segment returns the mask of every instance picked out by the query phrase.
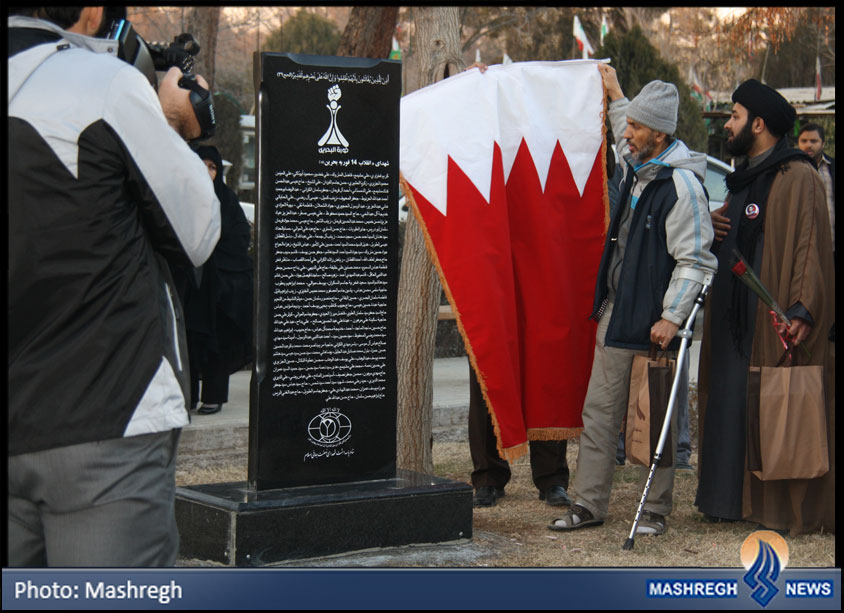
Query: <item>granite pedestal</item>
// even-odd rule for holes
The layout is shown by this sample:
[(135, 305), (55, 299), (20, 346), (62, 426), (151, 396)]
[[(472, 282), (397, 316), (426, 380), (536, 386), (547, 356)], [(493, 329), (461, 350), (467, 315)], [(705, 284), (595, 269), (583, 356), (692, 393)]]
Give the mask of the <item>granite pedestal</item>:
[(180, 557), (209, 560), (238, 567), (263, 566), (286, 560), (311, 558), (373, 548), (454, 541), (472, 538), (472, 488), (467, 484), (412, 472), (399, 470), (396, 478), (390, 479), (256, 491), (243, 482), (199, 485), (177, 489), (176, 513), (180, 534)]

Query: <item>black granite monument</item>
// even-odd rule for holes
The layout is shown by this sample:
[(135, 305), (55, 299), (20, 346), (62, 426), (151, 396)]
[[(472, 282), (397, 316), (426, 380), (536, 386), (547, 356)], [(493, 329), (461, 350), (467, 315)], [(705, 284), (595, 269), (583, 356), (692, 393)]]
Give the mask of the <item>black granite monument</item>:
[(178, 489), (177, 508), (183, 555), (238, 565), (259, 565), (368, 548), (471, 538), (472, 490), (468, 485), (396, 469), (396, 332), (399, 142), (401, 64), (396, 61), (265, 53), (256, 56), (259, 195), (256, 238), (256, 358), (251, 385), (248, 483), (211, 484)]
[(264, 57), (260, 126), (261, 165), (259, 225), (265, 220), (258, 235), (265, 268), (259, 271), (259, 328), (268, 331), (258, 339), (258, 361), (250, 411), (251, 433), (249, 481), (258, 489), (395, 477), (396, 379), (395, 361), (398, 221), (393, 204), (398, 201), (398, 117), (401, 86), (400, 63), (389, 61), (363, 61), (338, 58), (310, 58), (320, 64), (302, 64), (302, 58), (268, 55)]

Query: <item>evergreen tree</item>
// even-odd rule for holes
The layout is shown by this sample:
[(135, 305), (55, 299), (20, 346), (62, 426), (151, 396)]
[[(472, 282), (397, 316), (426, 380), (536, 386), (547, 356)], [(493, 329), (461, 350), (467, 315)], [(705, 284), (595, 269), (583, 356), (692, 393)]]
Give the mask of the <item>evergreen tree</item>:
[(299, 53), (322, 55), (333, 55), (337, 50), (341, 35), (335, 23), (323, 16), (300, 9), (297, 13), (269, 35), (264, 44), (263, 49), (270, 52)]
[[(678, 124), (675, 136), (683, 141), (693, 150), (705, 152), (707, 145), (707, 133), (704, 121), (701, 115), (700, 106), (691, 97), (691, 89), (681, 77), (677, 66), (661, 57), (658, 51), (647, 39), (640, 28), (636, 26), (620, 37), (611, 31), (606, 37), (603, 46), (596, 51), (595, 57), (611, 59), (611, 64), (617, 71), (619, 82), (626, 96), (632, 100), (647, 83), (656, 79), (675, 84), (678, 89), (680, 101), (678, 115)], [(614, 135), (617, 139), (621, 135)]]

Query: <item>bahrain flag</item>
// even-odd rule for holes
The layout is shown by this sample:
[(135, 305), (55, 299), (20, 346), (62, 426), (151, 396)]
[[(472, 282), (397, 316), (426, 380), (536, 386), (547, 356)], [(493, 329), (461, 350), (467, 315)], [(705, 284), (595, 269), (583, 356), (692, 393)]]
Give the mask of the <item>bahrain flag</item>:
[(527, 440), (560, 440), (578, 435), (582, 429), (581, 411), (591, 371), (596, 324), (589, 319), (608, 219), (604, 127), (604, 90), (595, 59), (557, 62), (530, 62), (491, 66), (484, 74), (474, 68), (403, 97), (401, 109), (401, 170), (403, 187), (424, 234), (491, 413), (501, 457), (512, 460), (527, 452)]

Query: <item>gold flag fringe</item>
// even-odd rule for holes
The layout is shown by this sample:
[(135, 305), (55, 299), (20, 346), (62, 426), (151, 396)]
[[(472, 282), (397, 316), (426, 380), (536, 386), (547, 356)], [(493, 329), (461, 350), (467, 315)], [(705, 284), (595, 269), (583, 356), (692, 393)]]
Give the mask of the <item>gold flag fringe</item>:
[(607, 162), (607, 113), (607, 92), (602, 79), (603, 105), (603, 109), (601, 115), (602, 134), (601, 161), (603, 172), (603, 193), (604, 213), (605, 235), (608, 230), (610, 222), (610, 207), (608, 189)]
[(508, 462), (512, 462), (527, 454), (529, 450), (529, 445), (527, 441), (513, 447), (502, 449), (500, 445), (500, 438), (498, 437), (498, 433), (496, 430), (496, 435), (498, 443), (498, 449), (500, 457)]
[(545, 428), (529, 428), (527, 431), (527, 437), (529, 441), (548, 441), (565, 440), (579, 436), (584, 428), (580, 427), (568, 428), (566, 427), (549, 427)]

